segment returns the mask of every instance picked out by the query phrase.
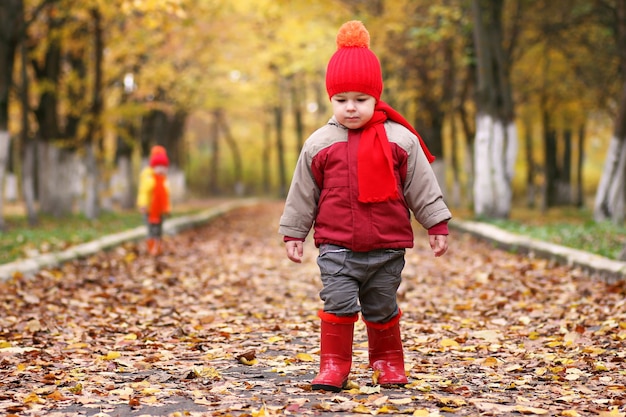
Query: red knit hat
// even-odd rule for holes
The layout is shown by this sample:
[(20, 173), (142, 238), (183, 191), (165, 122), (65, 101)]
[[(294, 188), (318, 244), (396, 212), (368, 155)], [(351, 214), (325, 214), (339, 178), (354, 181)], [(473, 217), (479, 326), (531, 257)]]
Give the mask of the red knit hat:
[(157, 145), (152, 148), (149, 162), (151, 167), (154, 167), (160, 165), (165, 166), (169, 166), (169, 160), (165, 148)]
[(337, 50), (333, 55), (328, 63), (326, 75), (326, 87), (329, 98), (338, 93), (353, 92), (361, 92), (372, 96), (379, 100), (383, 89), (382, 73), (380, 63), (377, 57), (369, 48), (370, 35), (361, 21), (350, 21), (343, 24), (340, 28), (336, 38)]
[(159, 145), (156, 145), (151, 148), (150, 155), (151, 156), (155, 154), (160, 153), (166, 154), (167, 153), (165, 148), (163, 146)]

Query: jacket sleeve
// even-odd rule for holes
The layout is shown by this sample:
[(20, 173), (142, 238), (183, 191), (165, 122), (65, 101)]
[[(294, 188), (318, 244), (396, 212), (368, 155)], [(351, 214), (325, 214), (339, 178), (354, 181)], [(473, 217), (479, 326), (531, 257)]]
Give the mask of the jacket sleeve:
[(154, 186), (154, 180), (152, 176), (152, 171), (148, 166), (141, 171), (139, 179), (137, 199), (136, 203), (138, 208), (147, 208), (150, 203), (150, 197), (152, 189)]
[(167, 195), (166, 202), (166, 207), (165, 205), (164, 213), (169, 215), (171, 212), (171, 189), (169, 179), (166, 179), (165, 183), (166, 195)]
[(313, 178), (311, 167), (312, 159), (310, 155), (310, 149), (305, 141), (305, 144), (297, 162), (285, 204), (284, 210), (280, 220), (278, 232), (282, 235), (300, 239), (306, 238), (313, 225), (317, 210), (317, 204), (320, 194), (320, 190)]

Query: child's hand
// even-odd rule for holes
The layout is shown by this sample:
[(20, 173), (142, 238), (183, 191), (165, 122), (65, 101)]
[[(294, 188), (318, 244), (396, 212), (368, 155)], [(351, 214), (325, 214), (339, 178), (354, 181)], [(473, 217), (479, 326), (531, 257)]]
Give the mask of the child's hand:
[(447, 239), (447, 235), (430, 235), (429, 238), (430, 246), (433, 251), (435, 257), (439, 257), (446, 253), (448, 246)]
[(285, 246), (287, 256), (290, 260), (296, 263), (301, 263), (302, 258), (303, 254), (303, 241), (286, 241)]

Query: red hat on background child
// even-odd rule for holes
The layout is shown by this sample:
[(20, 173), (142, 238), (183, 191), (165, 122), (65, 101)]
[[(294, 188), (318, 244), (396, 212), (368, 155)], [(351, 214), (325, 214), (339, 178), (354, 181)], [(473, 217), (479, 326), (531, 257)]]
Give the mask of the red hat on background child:
[(380, 63), (376, 55), (369, 49), (370, 39), (369, 33), (361, 21), (348, 21), (341, 26), (336, 37), (337, 50), (331, 58), (327, 66), (326, 79), (326, 87), (329, 98), (338, 93), (353, 92), (365, 93), (374, 97), (379, 101), (383, 90), (383, 81)]
[(149, 163), (151, 167), (159, 166), (160, 165), (165, 166), (169, 166), (169, 160), (166, 152), (165, 147), (158, 145), (152, 147), (150, 154), (150, 158)]

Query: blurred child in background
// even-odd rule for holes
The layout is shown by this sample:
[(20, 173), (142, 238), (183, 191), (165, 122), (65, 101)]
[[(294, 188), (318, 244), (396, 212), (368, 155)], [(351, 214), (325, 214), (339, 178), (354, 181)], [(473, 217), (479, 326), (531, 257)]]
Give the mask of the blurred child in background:
[(154, 256), (162, 254), (162, 244), (163, 222), (166, 216), (170, 214), (171, 208), (169, 184), (167, 180), (167, 174), (169, 163), (167, 153), (164, 147), (157, 145), (151, 149), (149, 165), (144, 168), (140, 175), (138, 191), (137, 204), (139, 210), (145, 217), (148, 230), (147, 237), (147, 249), (149, 254)]

